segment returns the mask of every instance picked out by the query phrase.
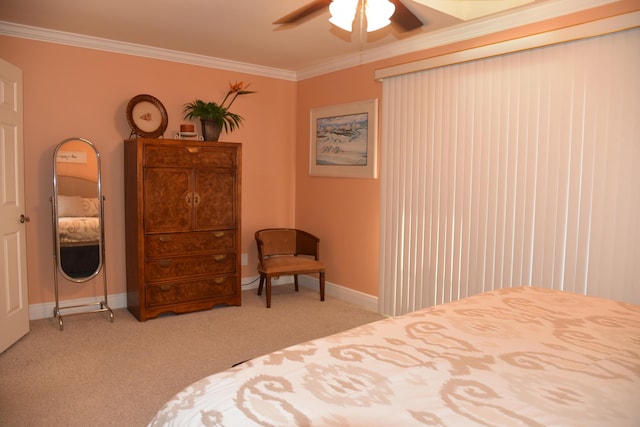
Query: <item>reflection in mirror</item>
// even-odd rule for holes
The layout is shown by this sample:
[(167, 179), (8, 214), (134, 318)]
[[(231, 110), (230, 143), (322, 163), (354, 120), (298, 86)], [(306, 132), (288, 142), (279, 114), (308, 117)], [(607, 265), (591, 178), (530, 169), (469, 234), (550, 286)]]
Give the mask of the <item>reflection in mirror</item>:
[(54, 178), (54, 191), (57, 201), (57, 228), (58, 244), (56, 249), (58, 253), (58, 268), (66, 279), (82, 283), (99, 273), (101, 266), (101, 253), (100, 249), (101, 237), (100, 212), (101, 208), (99, 178), (99, 155), (91, 143), (80, 139), (71, 139), (60, 144), (56, 150)]
[(78, 307), (60, 307), (59, 302), (58, 273), (69, 281), (80, 283), (88, 281), (99, 274), (102, 269), (104, 282), (104, 300), (90, 305), (100, 305), (99, 309), (91, 311), (108, 311), (112, 322), (113, 314), (107, 303), (106, 271), (104, 269), (105, 256), (104, 239), (103, 206), (104, 198), (101, 191), (100, 154), (90, 141), (80, 138), (72, 138), (64, 141), (57, 146), (54, 152), (53, 194), (52, 201), (54, 252), (56, 270), (55, 278), (56, 307), (53, 314), (58, 317), (60, 329), (62, 329), (62, 320), (61, 309)]

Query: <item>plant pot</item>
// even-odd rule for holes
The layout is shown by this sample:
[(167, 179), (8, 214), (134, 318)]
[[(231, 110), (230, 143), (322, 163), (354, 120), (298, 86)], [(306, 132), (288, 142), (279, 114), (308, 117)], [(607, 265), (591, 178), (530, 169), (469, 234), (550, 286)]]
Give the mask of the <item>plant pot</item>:
[(219, 122), (210, 120), (201, 119), (202, 131), (202, 136), (205, 141), (212, 141), (217, 142), (222, 129), (222, 127)]

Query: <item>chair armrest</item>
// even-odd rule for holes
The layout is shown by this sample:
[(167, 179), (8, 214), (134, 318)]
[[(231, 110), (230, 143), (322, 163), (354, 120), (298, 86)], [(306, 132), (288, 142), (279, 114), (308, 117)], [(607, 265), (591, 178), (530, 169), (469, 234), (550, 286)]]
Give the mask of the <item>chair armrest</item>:
[(307, 232), (301, 230), (297, 230), (296, 237), (296, 254), (301, 255), (308, 255), (313, 256), (317, 261), (319, 258), (319, 238)]

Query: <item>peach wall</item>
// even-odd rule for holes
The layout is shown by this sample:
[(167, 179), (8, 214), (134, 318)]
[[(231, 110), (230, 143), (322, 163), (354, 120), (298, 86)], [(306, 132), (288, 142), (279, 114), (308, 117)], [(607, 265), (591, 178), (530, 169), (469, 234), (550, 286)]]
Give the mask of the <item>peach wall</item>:
[(86, 159), (86, 163), (61, 162), (57, 162), (56, 167), (56, 171), (59, 176), (73, 176), (96, 182), (98, 173), (97, 162), (98, 164), (98, 157), (90, 146), (83, 141), (79, 140), (67, 140), (61, 148), (58, 153), (71, 152), (81, 152), (85, 153)]
[(326, 280), (357, 291), (377, 296), (378, 276), (378, 251), (380, 191), (379, 179), (321, 177), (309, 175), (310, 109), (317, 107), (381, 98), (382, 84), (373, 79), (374, 66), (366, 65), (299, 82), (297, 139), (298, 145), (296, 160), (298, 167), (296, 173), (296, 225), (315, 234), (321, 239), (321, 258), (327, 265)]
[[(134, 96), (145, 92), (157, 97), (167, 109), (169, 121), (166, 137), (172, 137), (183, 122), (182, 106), (196, 98), (221, 101), (230, 81), (248, 81), (257, 93), (238, 98), (232, 110), (245, 118), (244, 126), (230, 136), (223, 134), (221, 140), (243, 142), (242, 253), (249, 253), (249, 265), (242, 270), (243, 277), (254, 276), (257, 260), (253, 231), (271, 225), (294, 226), (294, 124), (296, 84), (288, 81), (157, 60), (9, 37), (0, 36), (0, 56), (23, 70), (24, 94), (24, 135), (26, 214), (32, 220), (27, 225), (27, 258), (30, 304), (54, 301), (50, 197), (52, 192), (53, 152), (57, 144), (70, 137), (82, 137), (92, 141), (101, 153), (107, 251), (107, 270), (110, 294), (125, 293), (125, 263), (123, 177), (123, 139), (128, 137), (130, 132), (125, 116), (126, 104)], [(94, 280), (83, 286), (63, 281), (60, 285), (60, 298), (64, 300), (102, 294), (102, 281)]]

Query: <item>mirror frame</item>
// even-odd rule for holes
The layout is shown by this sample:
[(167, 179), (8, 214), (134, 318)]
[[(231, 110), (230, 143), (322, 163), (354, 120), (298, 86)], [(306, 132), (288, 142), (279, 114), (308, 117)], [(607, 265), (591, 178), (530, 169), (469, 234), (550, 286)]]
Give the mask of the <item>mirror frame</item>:
[[(104, 258), (105, 253), (104, 244), (104, 227), (103, 200), (101, 182), (101, 161), (100, 154), (93, 143), (86, 139), (78, 137), (74, 137), (66, 139), (58, 144), (54, 150), (53, 161), (54, 165), (53, 178), (53, 194), (52, 198), (53, 216), (53, 232), (55, 251), (55, 258), (56, 270), (67, 280), (78, 283), (86, 282), (97, 276), (104, 267)], [(98, 206), (99, 229), (98, 252), (98, 264), (95, 270), (90, 275), (81, 277), (72, 277), (63, 269), (62, 262), (59, 222), (59, 207), (58, 162), (57, 160), (59, 152), (64, 145), (72, 141), (76, 141), (86, 143), (96, 155), (96, 165), (97, 173), (96, 178)]]

